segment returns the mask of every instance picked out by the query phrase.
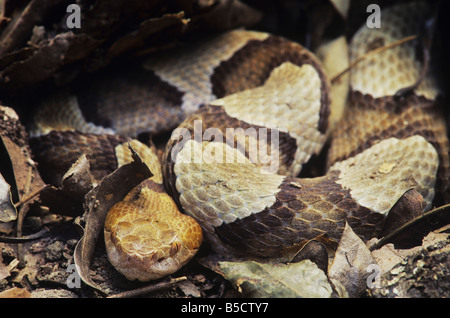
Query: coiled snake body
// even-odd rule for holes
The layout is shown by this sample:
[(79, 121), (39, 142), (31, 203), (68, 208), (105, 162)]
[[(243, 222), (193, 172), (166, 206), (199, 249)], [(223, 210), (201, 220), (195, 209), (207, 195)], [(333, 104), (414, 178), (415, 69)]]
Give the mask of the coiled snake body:
[[(439, 114), (436, 101), (439, 92), (432, 74), (428, 74), (410, 94), (398, 97), (397, 92), (416, 83), (423, 66), (415, 57), (414, 43), (408, 42), (362, 61), (351, 70), (349, 103), (344, 118), (329, 132), (330, 88), (327, 77), (318, 59), (301, 45), (266, 33), (236, 30), (162, 57), (151, 57), (126, 85), (119, 75), (81, 87), (77, 96), (64, 91), (46, 101), (35, 117), (32, 143), (41, 168), (52, 167), (52, 181), (57, 182), (70, 165), (81, 153), (87, 153), (92, 162), (93, 175), (100, 178), (131, 159), (127, 136), (175, 128), (165, 151), (161, 169), (157, 156), (147, 147), (135, 139), (129, 143), (148, 164), (154, 176), (140, 185), (110, 211), (105, 224), (105, 241), (111, 263), (129, 279), (149, 280), (173, 273), (195, 255), (204, 236), (219, 253), (275, 257), (282, 255), (288, 248), (322, 235), (338, 242), (346, 222), (364, 239), (376, 236), (390, 210), (405, 192), (413, 188), (422, 195), (429, 210), (436, 195), (444, 191), (449, 165), (445, 123)], [(349, 58), (354, 59), (375, 48), (415, 33), (414, 21), (429, 10), (424, 3), (415, 3), (391, 8), (383, 13), (383, 29), (362, 28), (353, 36)], [(331, 134), (326, 176), (314, 178), (296, 178), (302, 167), (314, 154), (318, 154)]]

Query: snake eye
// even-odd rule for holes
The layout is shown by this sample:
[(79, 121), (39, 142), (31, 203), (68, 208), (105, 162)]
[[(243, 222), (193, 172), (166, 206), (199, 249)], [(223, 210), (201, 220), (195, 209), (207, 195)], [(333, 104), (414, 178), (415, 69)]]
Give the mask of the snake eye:
[(174, 256), (180, 249), (181, 247), (180, 242), (176, 241), (172, 243), (171, 246), (169, 254), (170, 254), (170, 257)]

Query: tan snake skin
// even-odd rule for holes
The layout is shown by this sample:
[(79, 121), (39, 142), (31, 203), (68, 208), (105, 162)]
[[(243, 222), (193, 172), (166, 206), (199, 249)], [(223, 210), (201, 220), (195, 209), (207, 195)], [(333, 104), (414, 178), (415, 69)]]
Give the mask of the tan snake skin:
[[(140, 185), (110, 211), (105, 226), (105, 241), (111, 263), (129, 279), (147, 280), (160, 278), (176, 271), (195, 255), (204, 236), (218, 253), (265, 257), (279, 257), (292, 248), (316, 237), (325, 237), (331, 242), (338, 242), (346, 222), (365, 240), (378, 234), (389, 211), (405, 192), (413, 188), (421, 194), (430, 210), (436, 196), (444, 192), (449, 173), (448, 143), (445, 124), (439, 112), (438, 89), (432, 74), (428, 74), (413, 93), (401, 98), (394, 96), (398, 90), (413, 85), (419, 77), (423, 63), (416, 59), (414, 42), (408, 42), (371, 57), (352, 68), (350, 72), (350, 96), (346, 112), (331, 134), (329, 130), (330, 85), (321, 64), (313, 54), (298, 44), (266, 33), (234, 30), (194, 46), (147, 60), (136, 76), (146, 82), (148, 89), (136, 79), (127, 86), (106, 74), (106, 83), (100, 78), (93, 88), (81, 85), (74, 93), (86, 91), (83, 97), (67, 90), (49, 98), (38, 112), (31, 130), (33, 147), (42, 168), (54, 167), (48, 179), (55, 184), (82, 152), (89, 154), (96, 180), (131, 160), (126, 141), (140, 133), (175, 129), (167, 145), (161, 169), (152, 150), (134, 139), (131, 146), (145, 159), (155, 176)], [(350, 45), (350, 59), (414, 33), (416, 21), (430, 10), (425, 3), (419, 2), (389, 8), (383, 12), (383, 28), (374, 30), (363, 26), (354, 36)], [(326, 175), (315, 178), (296, 178), (303, 166), (315, 154), (319, 154), (327, 138), (331, 138)], [(131, 102), (123, 101), (127, 91), (133, 95)], [(158, 120), (154, 114), (161, 111), (164, 119)], [(79, 148), (66, 148), (68, 144)], [(151, 99), (150, 106), (144, 104)]]

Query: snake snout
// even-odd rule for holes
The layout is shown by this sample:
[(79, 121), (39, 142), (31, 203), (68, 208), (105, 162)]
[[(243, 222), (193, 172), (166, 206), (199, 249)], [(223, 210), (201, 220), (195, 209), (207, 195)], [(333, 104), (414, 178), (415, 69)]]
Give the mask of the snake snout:
[[(170, 200), (161, 200), (157, 206), (152, 206), (155, 201), (154, 193), (149, 199), (148, 191), (143, 191), (136, 200), (119, 202), (109, 211), (105, 223), (105, 241), (108, 253), (108, 257), (113, 266), (130, 280), (136, 280), (145, 281), (158, 279), (173, 273), (190, 260), (198, 249), (202, 240), (201, 229), (191, 218), (178, 212), (174, 213), (175, 204)], [(194, 245), (192, 242), (192, 234), (198, 239)]]

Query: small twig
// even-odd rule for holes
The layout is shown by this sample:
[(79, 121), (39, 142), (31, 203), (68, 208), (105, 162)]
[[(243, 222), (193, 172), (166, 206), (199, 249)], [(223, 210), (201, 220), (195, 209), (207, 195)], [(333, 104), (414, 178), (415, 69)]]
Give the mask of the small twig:
[(342, 71), (336, 75), (331, 79), (331, 83), (333, 84), (340, 79), (343, 75), (349, 71), (359, 63), (368, 58), (374, 55), (378, 54), (387, 50), (393, 47), (398, 46), (409, 41), (415, 40), (418, 36), (416, 35), (413, 35), (406, 37), (394, 42), (388, 44), (370, 51), (363, 55), (358, 57), (349, 64), (349, 66)]
[(420, 222), (429, 217), (440, 213), (443, 211), (448, 210), (450, 211), (450, 204), (445, 204), (447, 205), (444, 205), (429, 211), (418, 217), (404, 224), (398, 228), (394, 231), (382, 238), (368, 249), (371, 251), (377, 249), (390, 242), (393, 238), (401, 233), (410, 227)]
[(36, 233), (27, 236), (17, 237), (0, 237), (0, 242), (5, 243), (22, 243), (41, 238), (49, 232), (49, 229), (45, 227), (46, 228), (44, 228)]
[(450, 224), (448, 224), (436, 230), (435, 232), (440, 233), (442, 233), (446, 231), (450, 230)]
[(174, 284), (187, 280), (187, 276), (183, 276), (178, 278), (173, 278), (168, 281), (166, 281), (151, 285), (124, 292), (109, 296), (106, 298), (125, 298), (134, 297), (151, 292), (153, 292), (157, 290), (164, 289)]
[[(27, 204), (22, 204), (22, 205), (19, 210), (18, 218), (17, 223), (17, 235), (21, 237), (22, 231), (23, 221), (28, 211), (28, 207)], [(29, 167), (27, 175), (26, 183), (24, 189), (24, 195), (26, 198), (29, 194), (31, 188), (31, 184), (33, 175), (32, 167)]]
[[(27, 213), (28, 213), (29, 205), (28, 203), (24, 203), (26, 204), (22, 204), (18, 211), (18, 215), (16, 227), (17, 229), (16, 233), (18, 238), (22, 236), (23, 222)], [(28, 196), (31, 188), (32, 177), (33, 175), (32, 167), (30, 165), (28, 168), (27, 179), (27, 181), (24, 188), (24, 197)], [(21, 246), (20, 242), (17, 246), (17, 256), (20, 261), (24, 261), (24, 256), (22, 244)]]
[(24, 198), (22, 198), (19, 202), (15, 203), (15, 207), (17, 208), (21, 206), (23, 204), (31, 200), (40, 194), (41, 192), (50, 187), (49, 183), (48, 185), (47, 183), (46, 185), (38, 189), (31, 194)]

